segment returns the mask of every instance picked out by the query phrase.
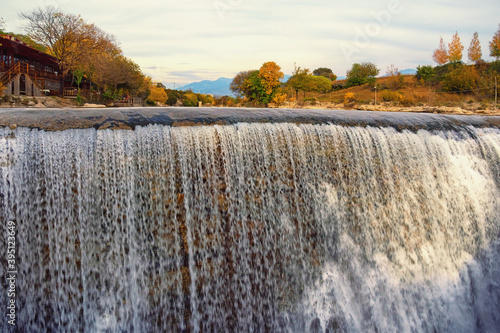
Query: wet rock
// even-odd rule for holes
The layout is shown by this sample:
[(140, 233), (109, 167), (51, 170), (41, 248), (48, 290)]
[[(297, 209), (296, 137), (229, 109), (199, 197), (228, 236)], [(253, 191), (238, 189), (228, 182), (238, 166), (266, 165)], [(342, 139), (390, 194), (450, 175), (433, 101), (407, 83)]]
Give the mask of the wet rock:
[(51, 108), (55, 108), (59, 107), (59, 105), (56, 100), (51, 98), (47, 98), (43, 103), (45, 107)]

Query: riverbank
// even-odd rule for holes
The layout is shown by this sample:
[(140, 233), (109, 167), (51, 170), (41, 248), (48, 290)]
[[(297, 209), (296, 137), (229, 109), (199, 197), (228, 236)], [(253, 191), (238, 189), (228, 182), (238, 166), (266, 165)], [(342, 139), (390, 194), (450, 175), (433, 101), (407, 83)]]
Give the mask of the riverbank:
[[(376, 105), (370, 104), (354, 104), (346, 105), (342, 103), (324, 102), (303, 102), (299, 103), (293, 102), (288, 102), (278, 108), (284, 108), (291, 109), (314, 109), (319, 110), (323, 109), (373, 111), (398, 112), (425, 113), (468, 115), (500, 115), (500, 108), (486, 107), (480, 103), (468, 103), (464, 105), (458, 106), (426, 105), (414, 106), (402, 106), (387, 102), (380, 103)], [(0, 108), (106, 108), (105, 104), (97, 104), (87, 103), (79, 107), (74, 99), (69, 99), (52, 96), (46, 97), (10, 96), (5, 96), (0, 99)], [(276, 105), (271, 104), (270, 107), (276, 108)], [(235, 105), (234, 107), (246, 108), (241, 106)]]

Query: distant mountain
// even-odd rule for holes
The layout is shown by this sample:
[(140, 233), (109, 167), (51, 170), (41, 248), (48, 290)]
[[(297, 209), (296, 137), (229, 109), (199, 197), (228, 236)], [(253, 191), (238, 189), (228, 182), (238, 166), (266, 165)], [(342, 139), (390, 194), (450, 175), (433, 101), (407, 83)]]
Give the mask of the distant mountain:
[(291, 76), (286, 74), (285, 74), (283, 79), (280, 81), (284, 83), (287, 82), (290, 78)]
[[(212, 81), (208, 80), (204, 80), (199, 82), (194, 82), (181, 87), (178, 89), (184, 91), (188, 90), (192, 90), (194, 93), (209, 94), (216, 96), (235, 96), (233, 92), (229, 88), (231, 83), (233, 79), (221, 77), (216, 80)], [(281, 82), (287, 82), (291, 75), (285, 75)]]
[(204, 80), (199, 82), (194, 82), (186, 85), (179, 88), (179, 90), (192, 90), (194, 93), (209, 94), (216, 96), (223, 96), (227, 95), (229, 96), (233, 96), (233, 94), (229, 87), (233, 79), (221, 77), (213, 81), (208, 80)]
[(414, 69), (405, 69), (398, 72), (401, 74), (404, 75), (414, 75), (418, 72)]

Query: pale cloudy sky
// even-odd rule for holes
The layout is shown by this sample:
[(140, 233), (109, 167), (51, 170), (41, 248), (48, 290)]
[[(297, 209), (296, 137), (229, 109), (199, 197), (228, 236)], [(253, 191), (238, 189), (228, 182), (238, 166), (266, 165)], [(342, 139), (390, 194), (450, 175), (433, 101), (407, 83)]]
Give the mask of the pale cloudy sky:
[(383, 74), (392, 63), (399, 69), (415, 68), (419, 65), (432, 64), (432, 51), (437, 48), (440, 36), (448, 43), (455, 32), (459, 33), (465, 48), (463, 60), (467, 61), (466, 51), (475, 30), (479, 33), (484, 59), (490, 60), (488, 45), (500, 23), (500, 0), (419, 0), (313, 0), (307, 1), (261, 0), (185, 0), (181, 1), (163, 0), (122, 1), (104, 0), (0, 0), (0, 16), (5, 20), (8, 31), (21, 32), (22, 22), (18, 18), (17, 13), (48, 5), (59, 7), (65, 12), (79, 14), (87, 21), (116, 36), (125, 54), (141, 66), (145, 73), (171, 87), (207, 79), (211, 80), (221, 77), (232, 77), (241, 70), (258, 69), (265, 61), (276, 61), (286, 74), (291, 74), (295, 65), (312, 70), (319, 67), (330, 67), (337, 76), (343, 76), (354, 62), (370, 61), (376, 64)]

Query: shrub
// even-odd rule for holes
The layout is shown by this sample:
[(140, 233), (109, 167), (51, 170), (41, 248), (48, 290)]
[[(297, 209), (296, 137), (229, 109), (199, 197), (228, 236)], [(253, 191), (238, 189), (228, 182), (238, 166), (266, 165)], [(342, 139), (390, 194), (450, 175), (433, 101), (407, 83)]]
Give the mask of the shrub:
[(344, 96), (344, 104), (350, 104), (354, 103), (355, 99), (355, 97), (354, 93), (350, 92), (347, 92)]
[(273, 97), (272, 102), (276, 104), (278, 107), (286, 101), (287, 95), (283, 93), (278, 93)]
[(395, 101), (399, 102), (403, 100), (403, 96), (401, 93), (393, 91), (388, 90), (384, 90), (379, 93), (379, 97), (384, 101), (389, 102), (391, 101)]
[(473, 89), (477, 87), (479, 80), (479, 76), (476, 70), (473, 66), (457, 66), (452, 70), (448, 73), (444, 75), (442, 82), (442, 87), (443, 91), (451, 91), (458, 92), (471, 93)]
[(411, 106), (415, 105), (415, 98), (411, 96), (403, 96), (402, 101), (401, 99), (401, 104), (404, 106)]

